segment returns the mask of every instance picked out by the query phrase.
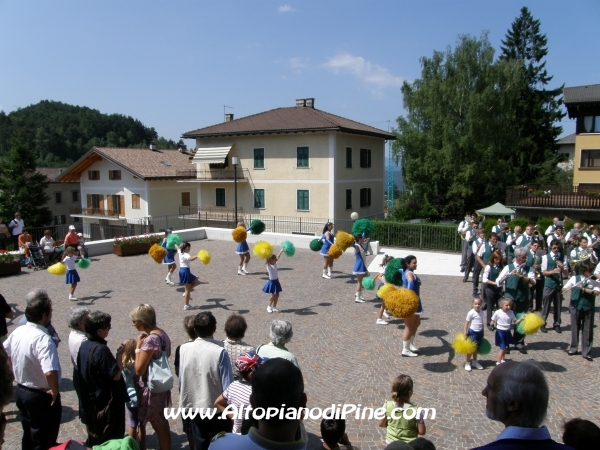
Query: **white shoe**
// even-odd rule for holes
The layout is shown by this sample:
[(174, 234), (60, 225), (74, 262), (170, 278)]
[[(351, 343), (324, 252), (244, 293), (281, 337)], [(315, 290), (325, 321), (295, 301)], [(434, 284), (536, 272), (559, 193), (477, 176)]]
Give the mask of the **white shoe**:
[(401, 352), (401, 356), (408, 357), (417, 357), (418, 355), (407, 349)]
[(355, 296), (355, 302), (358, 303), (365, 303), (365, 300), (360, 298), (359, 296)]
[(470, 362), (466, 362), (464, 366), (464, 367), (467, 372), (471, 372), (472, 369), (471, 364)]
[(267, 312), (270, 313), (274, 312), (273, 311), (273, 308), (270, 306), (267, 307)]
[(174, 285), (175, 283), (170, 280), (166, 280), (166, 283), (169, 285)]
[(388, 322), (382, 319), (377, 318), (379, 319), (376, 320), (376, 324), (381, 325), (387, 325), (388, 323)]
[(383, 313), (383, 317), (388, 318), (388, 320), (391, 316), (386, 308)]
[(322, 275), (322, 278), (327, 279), (331, 279), (331, 277), (325, 273)]
[(75, 295), (70, 294), (69, 295), (69, 300), (77, 300), (79, 299), (74, 296)]
[(411, 343), (410, 342), (409, 347), (410, 351), (415, 352), (419, 352), (420, 349), (412, 344), (412, 340)]
[(183, 309), (187, 311), (187, 310), (191, 310), (194, 308), (191, 305), (187, 304), (185, 305), (184, 305)]
[(365, 299), (362, 295), (362, 290), (361, 293), (360, 292), (359, 297), (361, 300), (365, 300)]
[(240, 275), (245, 275), (247, 274), (242, 271), (242, 270), (238, 270), (237, 274)]
[(272, 309), (272, 312), (280, 312), (279, 309), (278, 309), (275, 307), (270, 308)]
[(241, 269), (241, 270), (244, 274), (248, 274), (249, 272), (244, 268)]
[(476, 360), (472, 360), (471, 364), (473, 368), (474, 368), (478, 370), (483, 370), (483, 366)]

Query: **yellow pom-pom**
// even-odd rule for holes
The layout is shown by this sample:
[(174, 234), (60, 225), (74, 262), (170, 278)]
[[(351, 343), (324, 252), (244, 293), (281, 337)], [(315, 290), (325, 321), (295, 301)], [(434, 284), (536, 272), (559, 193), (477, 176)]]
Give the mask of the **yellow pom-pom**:
[(451, 345), (455, 352), (459, 354), (470, 354), (474, 353), (477, 349), (477, 345), (474, 341), (467, 337), (465, 337), (463, 333), (458, 333), (455, 337), (454, 341)]
[(209, 264), (211, 259), (211, 256), (209, 252), (205, 250), (200, 250), (197, 255), (201, 262), (205, 265)]
[(148, 252), (148, 253), (151, 257), (156, 263), (161, 264), (166, 256), (167, 255), (167, 251), (161, 246), (160, 245), (155, 243), (150, 248)]
[(233, 239), (235, 242), (240, 243), (246, 240), (247, 238), (247, 232), (245, 228), (241, 226), (239, 226), (232, 231), (232, 235)]
[(397, 288), (399, 289), (390, 290), (385, 293), (383, 299), (387, 308), (395, 317), (404, 318), (414, 315), (418, 309), (419, 299), (418, 295), (414, 291), (404, 288)]
[(387, 292), (391, 290), (395, 290), (396, 288), (394, 285), (390, 284), (385, 284), (380, 288), (378, 289), (376, 294), (378, 298), (383, 299)]
[(343, 254), (343, 250), (336, 244), (335, 243), (329, 248), (328, 252), (328, 256), (332, 258), (333, 259), (337, 259)]
[(273, 245), (265, 241), (259, 241), (254, 245), (253, 250), (253, 254), (259, 258), (266, 259), (270, 258), (273, 254)]
[(50, 274), (57, 275), (63, 275), (66, 273), (67, 269), (65, 265), (61, 262), (54, 264), (47, 269)]
[(528, 335), (536, 333), (545, 323), (544, 319), (539, 315), (535, 313), (528, 313), (524, 318), (518, 329), (519, 331), (523, 330), (524, 334)]
[(355, 241), (353, 236), (350, 234), (343, 231), (338, 231), (335, 237), (335, 242), (337, 245), (342, 251), (342, 252), (354, 245)]

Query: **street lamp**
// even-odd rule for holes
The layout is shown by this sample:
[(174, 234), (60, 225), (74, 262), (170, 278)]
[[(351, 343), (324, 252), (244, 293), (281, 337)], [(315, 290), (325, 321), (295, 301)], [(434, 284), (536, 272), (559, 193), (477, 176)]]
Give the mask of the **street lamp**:
[(232, 156), (232, 164), (234, 167), (234, 206), (235, 210), (234, 214), (235, 220), (234, 227), (237, 226), (238, 221), (237, 210), (237, 166), (239, 163), (239, 157), (235, 156)]
[(350, 216), (353, 221), (355, 221), (359, 218), (359, 214), (356, 212), (352, 212)]

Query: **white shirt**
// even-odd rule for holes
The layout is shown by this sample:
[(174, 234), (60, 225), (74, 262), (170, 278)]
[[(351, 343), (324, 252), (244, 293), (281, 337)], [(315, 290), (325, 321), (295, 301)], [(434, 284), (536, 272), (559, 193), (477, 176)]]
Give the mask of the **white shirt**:
[(562, 235), (560, 238), (559, 236), (555, 234), (551, 234), (547, 239), (547, 245), (549, 249), (551, 246), (551, 242), (556, 239), (556, 240), (561, 241)]
[[(504, 284), (507, 279), (511, 276), (514, 276), (509, 273), (509, 265), (507, 264), (503, 269), (498, 278), (496, 281), (498, 286)], [(535, 284), (536, 281), (535, 277), (535, 273), (532, 267), (530, 267), (527, 276), (528, 279), (532, 280)], [(517, 268), (517, 264), (513, 264), (516, 266)]]
[(40, 241), (40, 245), (45, 253), (52, 253), (54, 250), (54, 241), (52, 237), (48, 238), (44, 236)]
[(74, 255), (72, 256), (65, 256), (62, 262), (66, 265), (68, 271), (69, 270), (76, 270), (76, 263), (75, 265), (76, 256)]
[(465, 220), (462, 220), (458, 226), (457, 231), (459, 233), (464, 232), (469, 228), (469, 224), (471, 224)]
[(466, 317), (466, 321), (470, 322), (469, 328), (475, 331), (483, 331), (483, 317), (484, 313), (481, 309), (478, 313), (473, 309), (468, 312)]
[[(597, 257), (596, 257), (594, 252), (592, 250), (590, 260), (591, 263), (595, 264), (598, 262)], [(577, 249), (573, 249), (570, 254), (570, 258), (575, 259), (577, 256)], [(580, 247), (579, 246), (579, 251), (585, 250)]]
[(19, 384), (35, 389), (46, 390), (50, 389), (44, 374), (53, 371), (57, 371), (59, 385), (61, 380), (61, 368), (56, 345), (52, 340), (45, 327), (28, 321), (24, 326), (18, 327), (10, 334), (4, 344), (4, 348), (9, 358), (11, 358), (15, 380)]
[(556, 226), (554, 225), (550, 225), (546, 230), (544, 234), (547, 236), (548, 236), (554, 233), (556, 229)]
[(79, 351), (81, 345), (83, 341), (87, 340), (86, 334), (78, 330), (72, 330), (69, 335), (68, 342), (68, 346), (71, 358), (72, 363), (75, 368), (77, 368), (77, 358)]
[(472, 250), (473, 254), (479, 254), (479, 253), (483, 247), (484, 250), (485, 246), (485, 239), (483, 239), (483, 242), (479, 237), (475, 239), (472, 244)]
[(517, 246), (521, 246), (521, 244), (523, 241), (523, 239), (527, 239), (528, 242), (531, 243), (533, 242), (533, 235), (530, 236), (526, 234), (524, 234), (518, 238), (515, 243)]
[(188, 253), (184, 253), (180, 250), (179, 252), (180, 268), (189, 268), (189, 260), (190, 256)]
[(493, 315), (491, 320), (496, 322), (496, 328), (500, 330), (510, 330), (512, 323), (517, 320), (515, 315), (513, 311), (509, 310), (506, 314), (502, 309), (498, 309)]
[[(563, 290), (564, 290), (571, 286), (573, 287), (577, 284), (576, 280), (576, 276), (572, 276), (563, 288)], [(599, 292), (600, 290), (600, 288), (591, 285), (584, 288), (589, 289), (591, 288), (594, 291)], [(582, 286), (577, 286), (580, 287)]]
[(17, 236), (21, 234), (24, 226), (24, 222), (22, 219), (16, 220), (18, 219), (13, 219), (9, 224), (9, 228), (14, 225), (17, 225), (13, 228), (11, 228), (12, 236), (17, 235)]
[[(513, 233), (512, 233), (508, 235), (507, 240), (507, 245), (511, 245), (515, 243), (514, 241), (519, 238), (517, 236), (517, 235)], [(523, 235), (519, 235), (520, 238)]]
[[(484, 270), (483, 274), (482, 283), (486, 284), (488, 280), (489, 281), (494, 281), (495, 283), (495, 280), (489, 280), (490, 275), (491, 271), (491, 266), (488, 264), (487, 264)], [(495, 265), (496, 268), (498, 268), (498, 265)], [(492, 286), (494, 285), (489, 285)]]
[(540, 270), (543, 272), (548, 270), (548, 257), (552, 258), (553, 259), (558, 262), (565, 263), (565, 256), (563, 255), (562, 259), (557, 257), (559, 255), (552, 252), (551, 253), (547, 255), (543, 255), (542, 258)]
[(278, 272), (277, 263), (273, 264), (275, 265), (267, 264), (267, 268), (269, 277), (269, 280), (274, 280), (278, 279)]

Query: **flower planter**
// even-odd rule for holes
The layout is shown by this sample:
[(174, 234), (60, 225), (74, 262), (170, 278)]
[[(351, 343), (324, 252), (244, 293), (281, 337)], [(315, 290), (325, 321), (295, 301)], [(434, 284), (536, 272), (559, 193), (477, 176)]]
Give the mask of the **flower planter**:
[(0, 263), (0, 276), (4, 276), (17, 274), (21, 272), (21, 266), (20, 262), (14, 262), (10, 263)]
[(140, 254), (147, 253), (149, 250), (150, 244), (137, 244), (120, 246), (113, 244), (113, 254), (120, 256), (127, 256)]

